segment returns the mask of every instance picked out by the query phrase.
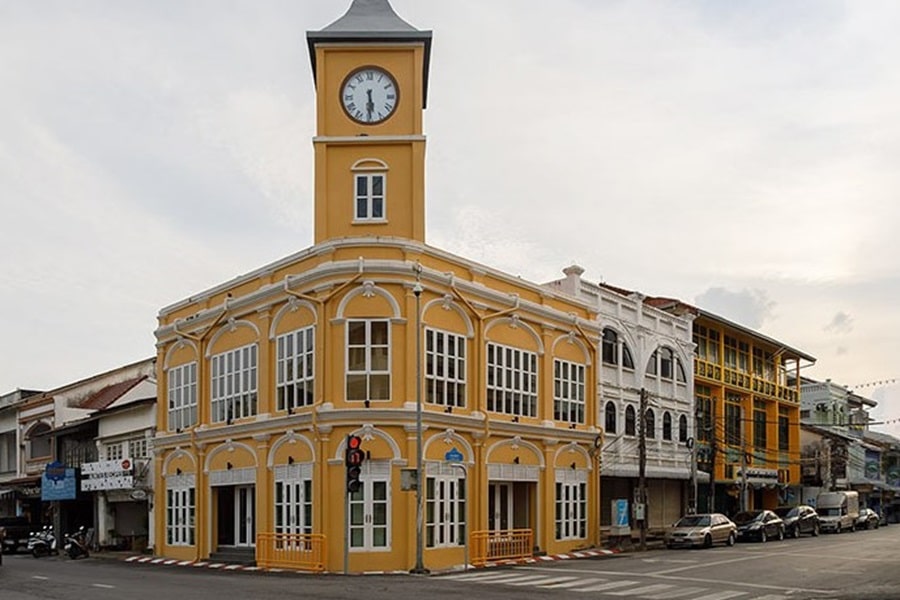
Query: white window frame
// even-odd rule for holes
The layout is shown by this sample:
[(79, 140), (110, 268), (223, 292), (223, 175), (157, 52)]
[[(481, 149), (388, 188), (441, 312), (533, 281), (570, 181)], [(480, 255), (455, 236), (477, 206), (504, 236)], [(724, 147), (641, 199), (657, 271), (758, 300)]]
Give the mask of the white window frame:
[(467, 536), (466, 489), (466, 477), (458, 468), (447, 464), (435, 463), (428, 465), (428, 473), (426, 477), (426, 488), (425, 543), (428, 548), (458, 547), (464, 545)]
[(350, 494), (349, 503), (350, 512), (348, 537), (350, 549), (353, 552), (391, 551), (391, 517), (392, 505), (390, 471), (390, 463), (386, 461), (366, 461), (362, 466), (360, 479), (361, 485), (359, 491)]
[(587, 535), (587, 473), (583, 471), (574, 471), (570, 469), (557, 469), (555, 481), (555, 511), (554, 515), (556, 540), (586, 539)]
[(487, 410), (494, 412), (518, 416), (537, 417), (538, 375), (537, 354), (526, 350), (489, 342), (487, 346), (486, 360), (487, 366)]
[(273, 492), (274, 512), (274, 533), (295, 534), (312, 534), (313, 523), (312, 463), (276, 467), (275, 479)]
[[(366, 173), (354, 173), (353, 199), (354, 203), (353, 208), (354, 222), (383, 222), (387, 221), (386, 205), (387, 174), (382, 172), (370, 172)], [(376, 179), (381, 179), (381, 195), (374, 193)], [(360, 181), (365, 181), (365, 194), (360, 193)], [(360, 212), (360, 202), (365, 202), (363, 214)], [(381, 216), (376, 216), (377, 208), (380, 208)]]
[(197, 361), (169, 368), (167, 375), (168, 427), (170, 431), (185, 429), (197, 423)]
[(276, 341), (276, 410), (292, 410), (299, 407), (310, 406), (314, 403), (315, 356), (315, 326), (309, 326), (277, 336)]
[(466, 407), (466, 337), (454, 333), (426, 327), (425, 334), (425, 398), (427, 403), (445, 406)]
[(127, 456), (124, 449), (124, 442), (106, 443), (105, 454), (106, 460), (121, 460)]
[(585, 422), (585, 412), (586, 408), (585, 389), (586, 367), (582, 364), (560, 359), (554, 359), (554, 418), (559, 421), (582, 424)]
[(258, 406), (258, 346), (254, 343), (211, 356), (211, 422), (229, 422), (233, 420), (256, 415)]
[(166, 488), (166, 541), (168, 546), (195, 546), (196, 492), (193, 482), (193, 477), (180, 477)]
[[(345, 383), (345, 394), (347, 402), (380, 401), (390, 401), (391, 393), (391, 323), (389, 319), (349, 319), (346, 326)], [(351, 344), (350, 335), (353, 324), (365, 324), (364, 340), (362, 344)], [(382, 344), (373, 344), (372, 327), (375, 323), (383, 324), (386, 330), (386, 342)], [(365, 392), (364, 397), (351, 397), (351, 384), (353, 379), (365, 382)], [(362, 369), (351, 369), (351, 354), (357, 351), (362, 351), (364, 355)], [(376, 377), (382, 382), (385, 397), (373, 397), (373, 381)], [(384, 351), (384, 365), (376, 365), (375, 351)]]
[(146, 437), (141, 437), (128, 440), (128, 447), (129, 449), (128, 456), (133, 459), (141, 459), (148, 458), (149, 455), (148, 450), (148, 442)]

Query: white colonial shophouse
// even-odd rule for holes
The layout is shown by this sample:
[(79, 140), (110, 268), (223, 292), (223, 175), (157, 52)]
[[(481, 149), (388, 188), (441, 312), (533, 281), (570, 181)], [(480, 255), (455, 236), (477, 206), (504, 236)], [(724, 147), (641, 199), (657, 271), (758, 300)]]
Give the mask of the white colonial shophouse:
[[(692, 444), (694, 426), (692, 318), (677, 316), (645, 304), (643, 295), (602, 284), (595, 284), (583, 279), (584, 268), (574, 265), (564, 269), (565, 278), (545, 284), (550, 288), (570, 294), (595, 305), (602, 330), (598, 409), (602, 411), (598, 421), (604, 425), (601, 477), (601, 528), (604, 534), (626, 534), (621, 530), (611, 530), (614, 500), (627, 500), (632, 508), (638, 491), (640, 430), (638, 417), (640, 406), (641, 390), (645, 390), (647, 404), (645, 472), (647, 495), (647, 526), (650, 531), (665, 528), (690, 509), (695, 497), (695, 480), (698, 475), (693, 467)], [(630, 522), (632, 529), (636, 527), (633, 517)], [(708, 481), (708, 474), (698, 474)]]

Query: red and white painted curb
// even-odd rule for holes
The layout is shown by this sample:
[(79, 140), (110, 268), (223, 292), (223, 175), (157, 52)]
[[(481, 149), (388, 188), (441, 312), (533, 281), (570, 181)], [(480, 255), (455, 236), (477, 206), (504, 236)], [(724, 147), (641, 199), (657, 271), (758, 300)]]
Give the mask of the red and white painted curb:
[[(125, 562), (141, 564), (201, 568), (224, 571), (283, 573), (311, 574), (311, 572), (277, 568), (267, 569), (254, 566), (216, 562), (205, 560), (181, 560), (139, 555), (124, 558)], [(621, 553), (621, 550), (598, 549), (592, 549), (567, 553), (539, 556), (522, 559), (514, 559), (488, 562), (483, 565), (484, 568), (530, 564), (554, 561), (591, 558), (615, 555)], [(367, 575), (407, 574), (408, 571), (370, 571), (362, 574)], [(458, 566), (441, 572), (456, 572), (462, 570), (462, 566)], [(469, 569), (480, 568), (470, 564)]]

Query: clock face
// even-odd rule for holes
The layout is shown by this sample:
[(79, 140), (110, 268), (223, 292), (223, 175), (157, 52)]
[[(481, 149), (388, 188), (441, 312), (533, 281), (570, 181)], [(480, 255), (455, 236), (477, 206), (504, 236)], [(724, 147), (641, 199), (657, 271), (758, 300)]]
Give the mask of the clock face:
[(347, 115), (353, 120), (359, 123), (368, 125), (381, 123), (390, 117), (396, 109), (399, 96), (396, 82), (388, 72), (378, 67), (368, 66), (354, 71), (345, 79), (341, 89), (341, 103)]

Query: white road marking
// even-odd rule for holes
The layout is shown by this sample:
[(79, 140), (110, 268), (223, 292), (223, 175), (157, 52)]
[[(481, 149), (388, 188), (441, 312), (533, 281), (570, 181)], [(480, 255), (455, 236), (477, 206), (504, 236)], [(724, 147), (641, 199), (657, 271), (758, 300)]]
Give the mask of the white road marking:
[(560, 589), (571, 588), (577, 586), (582, 586), (586, 584), (599, 583), (603, 581), (598, 579), (596, 580), (586, 580), (581, 578), (577, 578), (576, 580), (570, 581), (548, 585), (541, 585), (540, 587), (547, 589)]
[(597, 585), (593, 585), (582, 588), (570, 588), (574, 591), (582, 592), (603, 591), (609, 590), (632, 585), (640, 583), (636, 581), (627, 580), (625, 581), (615, 581)]
[(544, 582), (549, 580), (546, 575), (528, 575), (526, 576), (521, 576), (514, 581), (508, 582), (503, 582), (507, 584), (507, 585), (520, 586), (534, 585), (539, 583)]
[(626, 590), (609, 592), (610, 595), (621, 596), (636, 596), (640, 595), (642, 596), (647, 593), (653, 593), (673, 588), (675, 586), (668, 584), (652, 584), (654, 585), (645, 586)]
[(556, 587), (552, 584), (560, 584), (564, 582), (570, 582), (580, 580), (577, 577), (565, 576), (562, 577), (554, 577), (548, 578), (543, 581), (537, 581), (533, 583), (534, 586), (541, 587)]
[[(446, 576), (443, 578), (461, 581), (469, 581), (488, 582), (498, 580), (517, 579), (521, 576), (517, 573), (513, 572), (491, 573), (480, 572), (478, 573), (471, 573), (463, 575), (454, 575)], [(543, 578), (547, 576), (539, 576)]]
[(691, 600), (728, 600), (728, 599), (746, 595), (746, 592), (734, 591), (723, 591), (721, 592), (717, 592), (694, 598)]
[(113, 585), (95, 583), (91, 585), (94, 587), (106, 589), (112, 589), (116, 587)]
[(32, 576), (33, 579), (42, 580), (47, 580), (50, 578), (43, 576)]
[(648, 600), (671, 600), (698, 593), (705, 591), (708, 588), (698, 587), (683, 587), (675, 590), (653, 595), (645, 596)]

